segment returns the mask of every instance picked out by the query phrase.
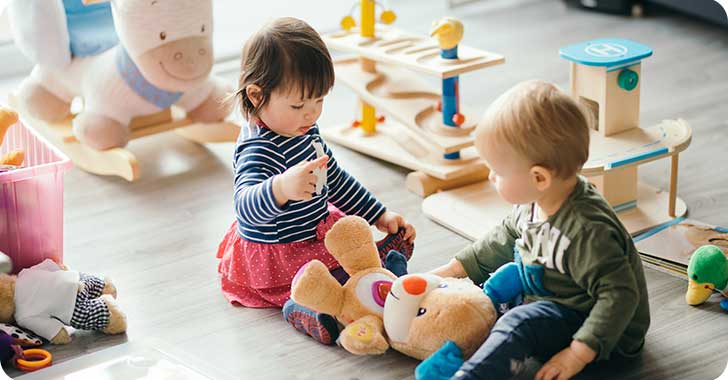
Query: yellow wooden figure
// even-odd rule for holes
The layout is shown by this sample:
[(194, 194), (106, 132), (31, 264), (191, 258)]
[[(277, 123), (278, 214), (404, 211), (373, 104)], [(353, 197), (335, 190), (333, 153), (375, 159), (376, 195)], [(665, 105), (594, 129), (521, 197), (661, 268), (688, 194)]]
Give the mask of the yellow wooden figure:
[(434, 22), (430, 32), (430, 35), (437, 38), (439, 47), (444, 50), (448, 50), (456, 47), (462, 39), (464, 32), (464, 27), (461, 21), (452, 17), (446, 17)]

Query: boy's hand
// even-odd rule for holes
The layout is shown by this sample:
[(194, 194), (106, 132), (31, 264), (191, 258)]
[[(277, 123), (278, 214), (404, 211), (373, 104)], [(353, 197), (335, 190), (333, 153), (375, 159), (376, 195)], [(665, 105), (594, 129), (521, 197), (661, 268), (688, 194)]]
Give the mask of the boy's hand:
[(463, 266), (457, 258), (453, 258), (446, 264), (437, 268), (436, 268), (428, 273), (437, 275), (444, 278), (450, 277), (457, 278), (463, 278), (468, 276)]
[(413, 226), (405, 221), (403, 217), (395, 212), (385, 211), (374, 224), (377, 229), (385, 233), (396, 234), (401, 227), (405, 229), (405, 238), (409, 243), (413, 243), (416, 236), (416, 232)]
[(273, 184), (273, 193), (275, 200), (279, 207), (282, 206), (289, 201), (308, 200), (312, 198), (318, 178), (313, 172), (314, 169), (327, 165), (328, 160), (328, 156), (325, 155), (311, 161), (302, 161), (295, 166), (290, 168), (280, 175), (274, 177)]
[(537, 373), (535, 379), (538, 380), (567, 380), (578, 373), (589, 363), (596, 357), (596, 352), (592, 350), (589, 346), (577, 340), (573, 340), (570, 346), (564, 349), (550, 359)]

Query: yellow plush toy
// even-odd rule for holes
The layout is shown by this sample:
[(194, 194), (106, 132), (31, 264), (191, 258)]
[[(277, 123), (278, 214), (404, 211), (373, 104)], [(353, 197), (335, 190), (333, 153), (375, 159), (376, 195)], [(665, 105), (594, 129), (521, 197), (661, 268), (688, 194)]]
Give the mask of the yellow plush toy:
[(291, 297), (296, 303), (321, 313), (330, 314), (346, 327), (340, 334), (339, 343), (348, 351), (355, 354), (382, 354), (390, 347), (415, 358), (424, 359), (439, 349), (448, 341), (454, 342), (467, 358), (485, 341), (496, 319), (496, 312), (490, 299), (482, 290), (467, 280), (445, 279), (430, 274), (412, 274), (403, 276), (398, 279), (389, 271), (382, 268), (369, 224), (364, 219), (354, 216), (348, 216), (338, 221), (325, 237), (326, 247), (351, 277), (342, 287), (322, 263), (314, 260), (302, 268), (293, 280)]
[[(11, 110), (0, 107), (0, 145), (1, 145), (8, 129), (18, 121), (18, 117), (17, 113)], [(24, 160), (24, 152), (21, 150), (14, 150), (0, 156), (0, 165), (6, 165), (21, 166)]]

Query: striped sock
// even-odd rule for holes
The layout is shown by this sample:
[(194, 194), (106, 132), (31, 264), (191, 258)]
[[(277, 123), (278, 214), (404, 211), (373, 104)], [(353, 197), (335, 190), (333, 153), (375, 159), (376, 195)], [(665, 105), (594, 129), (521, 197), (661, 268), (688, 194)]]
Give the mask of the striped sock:
[(390, 234), (378, 242), (376, 244), (382, 263), (385, 263), (386, 255), (392, 250), (397, 251), (404, 255), (407, 260), (409, 260), (414, 250), (414, 244), (409, 242), (404, 238), (406, 231), (403, 227), (395, 234)]
[(284, 319), (299, 331), (310, 336), (319, 342), (326, 345), (330, 345), (334, 344), (339, 334), (338, 325), (335, 319), (329, 315), (313, 311), (295, 303), (293, 300), (289, 299), (283, 306), (283, 313)]

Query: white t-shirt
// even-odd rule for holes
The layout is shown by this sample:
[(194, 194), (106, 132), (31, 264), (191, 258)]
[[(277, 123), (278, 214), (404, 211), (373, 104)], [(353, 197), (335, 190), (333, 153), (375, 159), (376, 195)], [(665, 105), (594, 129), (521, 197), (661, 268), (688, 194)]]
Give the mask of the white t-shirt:
[(74, 271), (66, 271), (50, 259), (44, 261), (30, 268), (24, 269), (18, 274), (15, 289), (15, 320), (20, 327), (29, 329), (38, 335), (49, 340), (56, 336), (64, 325), (69, 325), (72, 316), (79, 287), (79, 273)]

